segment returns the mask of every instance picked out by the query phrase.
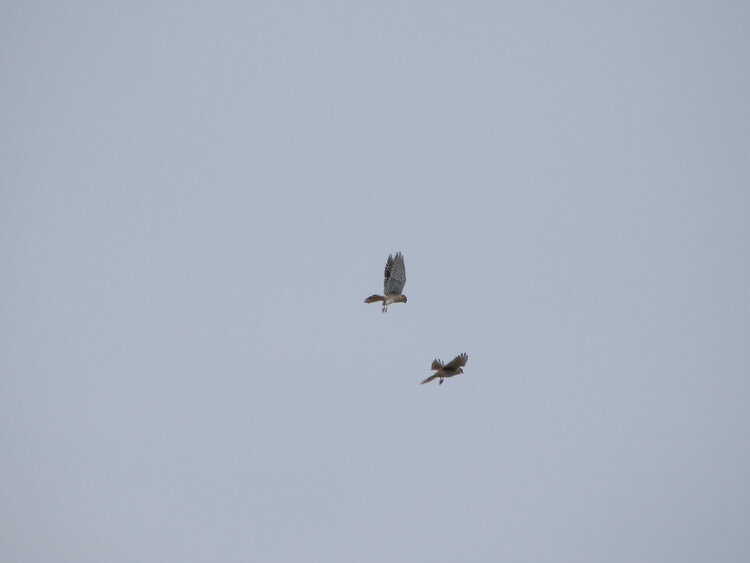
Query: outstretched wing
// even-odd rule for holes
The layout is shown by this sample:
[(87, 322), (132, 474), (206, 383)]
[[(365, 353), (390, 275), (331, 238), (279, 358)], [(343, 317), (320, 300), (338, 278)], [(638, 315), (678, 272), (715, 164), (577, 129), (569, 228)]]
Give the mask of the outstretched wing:
[(430, 370), (437, 370), (442, 369), (444, 364), (441, 360), (437, 359), (433, 360)]
[(384, 275), (384, 295), (401, 295), (406, 281), (405, 269), (403, 255), (398, 251), (395, 256), (389, 255), (385, 268)]
[(447, 364), (445, 366), (446, 371), (455, 370), (466, 365), (468, 358), (468, 354), (462, 353), (456, 357)]

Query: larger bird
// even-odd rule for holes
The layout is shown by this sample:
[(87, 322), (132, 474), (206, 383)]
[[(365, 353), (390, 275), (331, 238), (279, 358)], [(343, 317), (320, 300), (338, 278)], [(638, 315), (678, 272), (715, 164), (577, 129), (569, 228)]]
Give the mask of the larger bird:
[(464, 373), (462, 367), (465, 366), (468, 360), (468, 354), (462, 353), (456, 357), (447, 364), (444, 365), (442, 361), (438, 359), (433, 360), (431, 367), (432, 370), (437, 370), (436, 373), (422, 381), (421, 384), (428, 383), (439, 377), (439, 384), (443, 383), (444, 378), (448, 378), (460, 374)]
[(395, 256), (389, 255), (385, 266), (384, 275), (384, 295), (372, 295), (365, 299), (365, 303), (383, 302), (382, 311), (385, 314), (389, 305), (400, 302), (407, 303), (407, 298), (402, 292), (406, 282), (405, 269), (403, 255), (398, 251)]

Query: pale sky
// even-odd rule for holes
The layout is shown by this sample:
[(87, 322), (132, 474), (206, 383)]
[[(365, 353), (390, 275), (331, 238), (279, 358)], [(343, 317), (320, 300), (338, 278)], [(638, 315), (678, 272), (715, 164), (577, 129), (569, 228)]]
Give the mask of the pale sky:
[[(750, 5), (744, 2), (515, 3), (379, 2), (371, 7), (344, 2), (166, 3), (5, 2), (0, 9), (0, 258), (0, 560), (10, 562), (496, 562), (745, 562), (750, 560), (750, 273), (748, 251), (750, 240)], [(400, 249), (406, 258), (408, 304), (393, 305), (386, 316), (363, 299), (381, 290), (385, 258)], [(421, 387), (434, 357), (448, 360), (463, 351), (470, 356), (464, 375)]]

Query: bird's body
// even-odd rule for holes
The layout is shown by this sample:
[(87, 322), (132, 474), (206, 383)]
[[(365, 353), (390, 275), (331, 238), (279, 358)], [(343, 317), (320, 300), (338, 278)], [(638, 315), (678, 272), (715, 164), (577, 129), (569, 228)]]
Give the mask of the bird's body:
[(401, 293), (406, 281), (404, 260), (401, 252), (397, 252), (395, 256), (389, 255), (384, 272), (384, 295), (372, 295), (365, 299), (365, 303), (383, 302), (382, 312), (386, 314), (388, 306), (394, 303), (407, 302), (407, 297)]
[(436, 373), (430, 376), (421, 382), (421, 384), (429, 383), (435, 379), (439, 379), (439, 384), (442, 384), (444, 379), (452, 377), (456, 375), (464, 373), (462, 367), (465, 366), (468, 360), (468, 354), (462, 353), (456, 357), (447, 364), (443, 364), (441, 360), (437, 359), (433, 360), (431, 367), (432, 370), (436, 370)]

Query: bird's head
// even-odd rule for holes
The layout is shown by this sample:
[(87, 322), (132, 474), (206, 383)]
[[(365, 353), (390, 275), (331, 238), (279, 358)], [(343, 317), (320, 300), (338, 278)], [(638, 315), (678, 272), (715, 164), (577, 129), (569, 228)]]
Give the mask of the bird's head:
[(462, 368), (458, 368), (458, 370), (457, 374), (463, 374), (464, 372)]
[(405, 303), (407, 302), (407, 298), (404, 294), (403, 296), (403, 302)]

